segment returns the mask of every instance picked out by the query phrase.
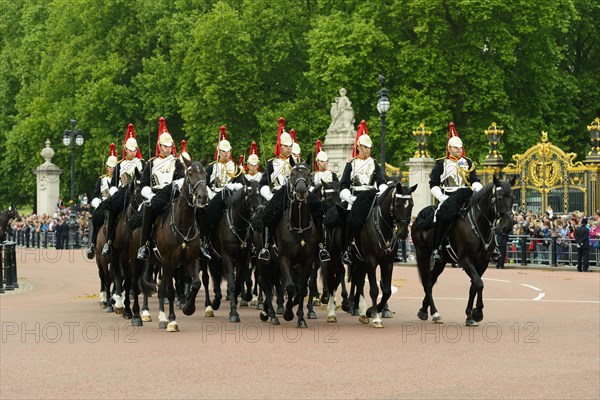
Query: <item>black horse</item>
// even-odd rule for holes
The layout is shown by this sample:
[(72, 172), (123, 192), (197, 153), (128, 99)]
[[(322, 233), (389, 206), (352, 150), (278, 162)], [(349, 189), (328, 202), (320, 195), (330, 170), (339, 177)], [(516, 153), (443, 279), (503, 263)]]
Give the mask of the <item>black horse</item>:
[[(372, 192), (366, 192), (361, 194), (354, 205), (360, 213), (360, 202), (371, 198), (371, 206), (365, 222), (355, 240), (356, 245), (352, 247), (353, 257), (355, 262), (351, 270), (352, 281), (356, 289), (354, 300), (360, 311), (359, 322), (369, 324), (369, 316), (373, 318), (372, 327), (382, 328), (381, 314), (385, 307), (391, 295), (393, 263), (397, 253), (399, 241), (407, 239), (413, 204), (412, 193), (416, 190), (417, 185), (410, 187), (398, 183), (388, 187), (383, 193), (376, 195)], [(369, 278), (372, 306), (368, 311), (363, 295), (365, 276)], [(378, 264), (380, 268), (382, 297), (378, 304), (377, 299), (379, 292), (376, 276), (376, 271)], [(361, 220), (352, 212), (349, 216), (350, 229), (358, 229), (357, 223)]]
[[(210, 270), (214, 280), (215, 302), (210, 302), (207, 285), (205, 281), (206, 301), (206, 308), (205, 315), (211, 315), (210, 310), (216, 301), (221, 299), (220, 283), (224, 277), (227, 282), (227, 291), (230, 302), (230, 308), (229, 321), (236, 323), (241, 321), (237, 309), (237, 299), (242, 291), (243, 284), (251, 272), (250, 267), (249, 250), (252, 245), (250, 221), (253, 213), (262, 203), (262, 199), (258, 182), (248, 180), (244, 178), (243, 187), (225, 196), (226, 188), (216, 196), (224, 196), (225, 210), (212, 230), (209, 246), (212, 257)], [(249, 301), (252, 295), (250, 291), (245, 294), (244, 300)]]
[[(161, 264), (162, 278), (158, 289), (159, 301), (159, 328), (165, 328), (170, 332), (175, 332), (179, 330), (174, 310), (175, 302), (175, 289), (173, 285), (174, 274), (177, 268), (183, 267), (192, 281), (183, 311), (187, 315), (193, 314), (195, 296), (200, 288), (199, 267), (200, 231), (197, 225), (195, 215), (198, 209), (205, 207), (208, 201), (207, 174), (201, 162), (191, 162), (184, 158), (184, 162), (186, 166), (186, 176), (179, 194), (168, 207), (163, 216), (158, 218), (152, 231), (157, 250), (151, 253), (150, 264)], [(145, 267), (145, 272), (142, 276), (143, 280), (143, 290), (153, 286), (148, 280), (148, 262)], [(169, 311), (168, 320), (164, 310), (164, 301), (166, 297), (169, 302)], [(172, 189), (174, 195), (175, 191), (173, 186), (169, 185)], [(130, 250), (130, 256), (134, 253)], [(136, 240), (134, 235), (132, 240)]]
[[(498, 224), (503, 234), (507, 234), (511, 231), (513, 222), (512, 207), (515, 199), (512, 190), (512, 186), (515, 182), (515, 177), (511, 181), (499, 180), (494, 176), (493, 181), (471, 196), (467, 207), (452, 224), (448, 238), (450, 248), (446, 247), (442, 252), (443, 262), (435, 263), (431, 268), (432, 241), (433, 237), (432, 220), (434, 210), (433, 206), (427, 207), (420, 212), (412, 228), (412, 237), (415, 248), (419, 272), (425, 295), (418, 317), (422, 320), (427, 320), (429, 308), (434, 323), (442, 323), (442, 320), (433, 301), (432, 289), (447, 262), (458, 262), (471, 280), (466, 312), (466, 326), (476, 326), (483, 318), (483, 303), (482, 294), (484, 286), (481, 278), (487, 268), (495, 246), (495, 228)], [(476, 295), (477, 299), (476, 307), (472, 308)]]
[(8, 209), (1, 212), (0, 215), (0, 243), (6, 240), (8, 229), (8, 224), (11, 219), (16, 219), (17, 221), (21, 221), (21, 218), (14, 204), (11, 204)]
[[(286, 186), (278, 191), (270, 203), (282, 201), (283, 214), (274, 225), (274, 233), (277, 249), (271, 252), (275, 254), (275, 263), (279, 265), (280, 280), (287, 293), (286, 311), (282, 314), (286, 321), (291, 321), (293, 317), (293, 306), (298, 305), (296, 314), (298, 318), (297, 325), (298, 329), (308, 327), (304, 318), (303, 302), (307, 292), (308, 278), (317, 249), (318, 233), (313, 215), (322, 215), (322, 210), (314, 210), (309, 197), (309, 191), (310, 169), (306, 163), (298, 163), (292, 169)], [(272, 288), (279, 283), (266, 273), (260, 277), (265, 294), (264, 308), (260, 316), (264, 322), (271, 316), (271, 323), (276, 323), (276, 315), (272, 305)], [(317, 198), (318, 207), (322, 206)]]

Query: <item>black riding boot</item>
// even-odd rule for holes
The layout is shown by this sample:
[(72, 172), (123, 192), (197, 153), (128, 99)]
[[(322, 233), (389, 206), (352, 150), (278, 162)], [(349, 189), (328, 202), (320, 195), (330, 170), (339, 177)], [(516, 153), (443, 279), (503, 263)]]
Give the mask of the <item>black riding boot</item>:
[(450, 221), (439, 221), (434, 224), (433, 251), (432, 256), (434, 262), (442, 262), (441, 249), (442, 251), (442, 244), (448, 232), (450, 224)]
[(330, 261), (330, 255), (328, 251), (327, 251), (325, 247), (326, 243), (326, 230), (321, 221), (320, 225), (321, 229), (321, 241), (319, 244), (319, 258), (320, 262), (325, 262)]
[(107, 225), (106, 227), (107, 237), (107, 241), (103, 247), (102, 251), (102, 255), (110, 254), (111, 250), (112, 238), (113, 240), (117, 216), (114, 211), (108, 211), (108, 215), (105, 219)]
[(143, 220), (141, 229), (140, 243), (140, 247), (138, 251), (137, 258), (140, 260), (149, 260), (149, 242), (148, 240), (155, 216), (150, 206), (145, 204), (143, 207)]
[(93, 223), (93, 219), (89, 220), (90, 237), (90, 241), (86, 254), (88, 259), (93, 259), (95, 255), (95, 246), (97, 234), (97, 228), (93, 226), (95, 225)]
[(211, 256), (208, 252), (206, 248), (207, 248), (210, 238), (210, 233), (208, 233), (205, 237), (200, 246), (199, 251), (199, 259), (206, 261), (208, 261), (213, 260)]
[(258, 255), (258, 259), (262, 260), (267, 262), (270, 261), (270, 253), (268, 248), (269, 246), (270, 235), (269, 234), (269, 228), (265, 226), (264, 229), (263, 234), (264, 238), (264, 246), (261, 250)]

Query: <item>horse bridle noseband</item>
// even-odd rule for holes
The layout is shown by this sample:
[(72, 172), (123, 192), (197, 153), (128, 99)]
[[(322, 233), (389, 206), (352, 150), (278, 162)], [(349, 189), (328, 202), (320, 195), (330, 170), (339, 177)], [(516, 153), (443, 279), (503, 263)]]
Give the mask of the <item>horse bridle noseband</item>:
[[(395, 198), (403, 199), (407, 203), (413, 197), (409, 194), (398, 194), (395, 187), (392, 192), (392, 199), (390, 202), (390, 214), (392, 215), (393, 225), (391, 226), (387, 223), (381, 212), (381, 207), (377, 207), (377, 213), (375, 216), (375, 228), (378, 234), (377, 238), (380, 249), (389, 254), (399, 239), (400, 230), (399, 229), (399, 225), (410, 221), (410, 216), (402, 218), (398, 221), (395, 218)], [(386, 240), (384, 235), (379, 225), (379, 219), (392, 231), (392, 235), (389, 240)], [(406, 208), (407, 204), (403, 207)]]
[(511, 210), (502, 213), (498, 211), (497, 203), (501, 202), (497, 198), (499, 190), (500, 191), (504, 189), (500, 186), (494, 186), (492, 190), (493, 198), (492, 196), (491, 203), (493, 207), (494, 217), (493, 221), (488, 218), (477, 202), (477, 207), (486, 220), (490, 228), (489, 236), (487, 241), (484, 239), (476, 219), (473, 214), (473, 208), (470, 208), (468, 214), (469, 220), (471, 224), (472, 229), (482, 242), (485, 250), (489, 250), (488, 249), (495, 237), (494, 232), (494, 228), (504, 216), (511, 215)]

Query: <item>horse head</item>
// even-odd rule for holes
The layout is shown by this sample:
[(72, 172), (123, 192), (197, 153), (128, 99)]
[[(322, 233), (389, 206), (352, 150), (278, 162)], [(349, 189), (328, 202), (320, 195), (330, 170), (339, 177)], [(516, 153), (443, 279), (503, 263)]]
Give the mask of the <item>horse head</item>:
[(493, 191), (492, 203), (494, 212), (494, 219), (499, 220), (498, 224), (502, 233), (507, 235), (511, 232), (513, 225), (513, 220), (512, 209), (515, 199), (512, 188), (516, 181), (516, 177), (513, 177), (510, 181), (500, 180), (493, 176), (493, 182), (494, 186)]
[(184, 161), (187, 168), (186, 171), (186, 175), (182, 192), (188, 202), (189, 205), (198, 208), (204, 208), (208, 203), (207, 174), (201, 162), (196, 161), (192, 162), (184, 158)]
[(137, 210), (144, 200), (143, 196), (141, 194), (141, 190), (142, 188), (140, 184), (141, 174), (137, 169), (135, 169), (133, 175), (125, 174), (130, 177), (131, 181), (129, 184), (130, 196), (130, 200), (129, 204), (132, 209)]
[(408, 227), (411, 219), (412, 209), (414, 205), (412, 194), (417, 188), (416, 184), (411, 187), (405, 186), (398, 182), (393, 190), (390, 191), (392, 196), (390, 208), (391, 208), (391, 213), (398, 230), (399, 237), (403, 240), (407, 238), (409, 232)]
[(244, 192), (245, 198), (251, 210), (252, 214), (260, 208), (264, 206), (264, 199), (260, 192), (260, 182), (251, 180), (248, 180), (244, 175)]
[(340, 182), (338, 181), (327, 182), (321, 181), (322, 187), (322, 195), (321, 199), (324, 205), (325, 209), (328, 209), (336, 204), (340, 202)]
[(303, 163), (298, 163), (292, 168), (288, 182), (289, 187), (291, 196), (296, 198), (298, 201), (302, 202), (306, 201), (309, 193), (310, 170), (307, 164)]
[(7, 214), (9, 221), (10, 219), (14, 219), (18, 222), (22, 221), (21, 220), (21, 216), (19, 214), (13, 202), (9, 207), (8, 210), (8, 214)]

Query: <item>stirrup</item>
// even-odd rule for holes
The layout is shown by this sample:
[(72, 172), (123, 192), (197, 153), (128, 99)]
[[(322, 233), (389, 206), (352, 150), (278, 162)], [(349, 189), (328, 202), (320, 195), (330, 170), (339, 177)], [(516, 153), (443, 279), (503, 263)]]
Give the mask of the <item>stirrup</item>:
[(435, 249), (432, 254), (433, 260), (435, 262), (441, 262), (443, 261), (440, 253), (439, 250)]
[(270, 253), (269, 251), (266, 247), (262, 249), (261, 250), (258, 255), (258, 259), (265, 261), (270, 261)]
[(325, 262), (330, 261), (330, 255), (328, 251), (324, 248), (322, 248), (319, 252), (319, 256), (320, 262)]
[(351, 255), (349, 251), (345, 251), (342, 256), (342, 260), (344, 264), (348, 265), (352, 265), (352, 259)]
[(137, 259), (147, 261), (149, 258), (149, 251), (148, 247), (144, 245), (145, 246), (140, 247), (137, 254)]
[(102, 251), (102, 255), (107, 255), (111, 253), (111, 243), (110, 241), (104, 244)]
[(95, 256), (95, 251), (93, 246), (89, 246), (86, 253), (88, 259), (92, 260)]
[(202, 260), (208, 261), (212, 260), (212, 258), (205, 248), (201, 246), (200, 249), (199, 258)]

